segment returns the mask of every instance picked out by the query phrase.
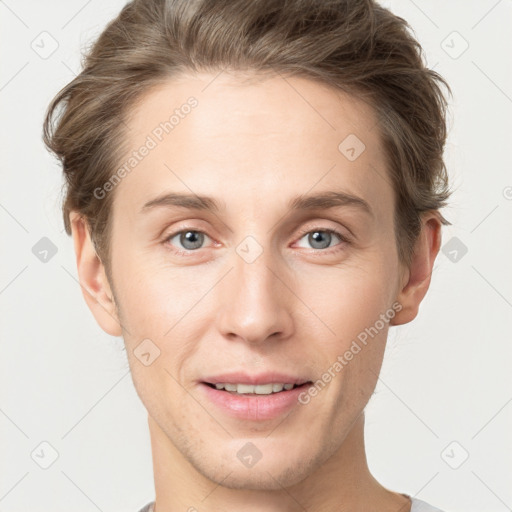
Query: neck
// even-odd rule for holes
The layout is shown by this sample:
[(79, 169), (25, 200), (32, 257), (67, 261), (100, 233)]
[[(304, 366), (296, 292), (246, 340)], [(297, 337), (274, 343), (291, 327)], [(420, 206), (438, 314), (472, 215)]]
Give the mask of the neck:
[(222, 481), (216, 482), (207, 478), (194, 467), (176, 448), (165, 433), (152, 418), (148, 417), (151, 439), (156, 498), (155, 503), (155, 512), (173, 512), (177, 511), (200, 512), (228, 511), (253, 512), (264, 510), (268, 512), (302, 512), (306, 510), (313, 512), (362, 512), (375, 509), (381, 512), (410, 512), (411, 504), (410, 499), (404, 495), (390, 491), (379, 484), (371, 474), (368, 468), (364, 442), (364, 412), (355, 422), (342, 444), (335, 453), (307, 477), (295, 485), (277, 490), (257, 489), (234, 489), (223, 486)]

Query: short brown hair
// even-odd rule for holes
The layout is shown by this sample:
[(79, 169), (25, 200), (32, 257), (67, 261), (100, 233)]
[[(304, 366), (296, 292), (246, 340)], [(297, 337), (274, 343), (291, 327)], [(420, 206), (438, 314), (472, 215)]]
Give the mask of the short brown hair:
[[(396, 196), (395, 213), (396, 241), (400, 260), (408, 264), (421, 226), (421, 213), (444, 207), (450, 194), (443, 152), (446, 136), (446, 104), (440, 85), (450, 88), (441, 76), (424, 65), (421, 46), (413, 36), (407, 22), (371, 0), (135, 0), (126, 5), (115, 19), (110, 22), (85, 56), (81, 73), (61, 90), (48, 107), (44, 124), (44, 142), (61, 160), (65, 177), (66, 194), (63, 209), (66, 232), (71, 234), (69, 212), (75, 209), (86, 218), (97, 251), (108, 271), (110, 267), (109, 248), (110, 214), (114, 193), (98, 200), (93, 192), (110, 178), (120, 161), (124, 143), (125, 123), (131, 106), (154, 86), (186, 73), (205, 71), (218, 73), (222, 69), (260, 73), (284, 73), (309, 78), (352, 94), (370, 103), (376, 111), (389, 174)], [(442, 224), (450, 223), (438, 212)]]

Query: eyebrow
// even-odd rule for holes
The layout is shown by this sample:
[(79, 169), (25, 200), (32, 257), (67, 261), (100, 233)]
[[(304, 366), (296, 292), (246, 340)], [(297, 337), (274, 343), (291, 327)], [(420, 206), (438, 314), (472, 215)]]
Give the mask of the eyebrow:
[(327, 191), (313, 195), (302, 195), (292, 199), (288, 204), (288, 208), (291, 210), (303, 210), (326, 209), (347, 206), (353, 206), (368, 214), (373, 215), (373, 212), (368, 202), (360, 197), (344, 192)]
[[(218, 202), (213, 198), (206, 196), (201, 196), (193, 194), (169, 193), (157, 197), (145, 203), (140, 212), (143, 213), (158, 207), (165, 207), (169, 208), (174, 207), (178, 207), (195, 210), (208, 210), (216, 212), (219, 212), (221, 208)], [(226, 207), (223, 205), (222, 210)]]
[[(355, 207), (368, 214), (373, 216), (373, 212), (368, 202), (361, 198), (345, 192), (328, 191), (312, 195), (301, 195), (291, 199), (287, 204), (288, 210), (308, 210), (329, 209), (337, 207), (351, 206)], [(219, 212), (225, 209), (225, 203), (220, 203), (212, 197), (193, 194), (171, 193), (167, 193), (150, 200), (145, 203), (141, 210), (141, 214), (160, 207), (165, 207), (169, 208), (176, 207), (194, 210), (203, 210), (215, 212)]]

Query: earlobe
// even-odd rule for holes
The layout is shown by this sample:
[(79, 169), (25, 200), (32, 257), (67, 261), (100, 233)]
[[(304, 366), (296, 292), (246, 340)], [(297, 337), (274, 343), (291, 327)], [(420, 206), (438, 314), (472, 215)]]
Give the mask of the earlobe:
[(70, 220), (74, 245), (78, 275), (83, 295), (86, 302), (97, 322), (104, 331), (113, 336), (121, 336), (122, 332), (114, 299), (106, 274), (104, 266), (97, 254), (89, 232), (87, 221), (78, 212), (72, 211), (70, 215)]
[(432, 272), (435, 259), (439, 251), (441, 242), (441, 222), (436, 212), (430, 212), (423, 217), (422, 222), (422, 228), (416, 244), (411, 263), (406, 274), (407, 278), (400, 291), (396, 299), (401, 304), (402, 308), (395, 316), (390, 323), (392, 325), (401, 325), (410, 322), (417, 316), (420, 304), (425, 296), (430, 285)]

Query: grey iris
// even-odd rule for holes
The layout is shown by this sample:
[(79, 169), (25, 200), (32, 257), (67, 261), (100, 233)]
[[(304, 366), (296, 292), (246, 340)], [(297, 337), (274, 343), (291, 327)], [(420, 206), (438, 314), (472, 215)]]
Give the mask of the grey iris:
[[(204, 238), (204, 234), (194, 231), (188, 231), (180, 234), (180, 242), (184, 248), (190, 250), (199, 248), (203, 244)], [(188, 244), (192, 244), (192, 246), (186, 245)]]
[[(319, 249), (323, 249), (329, 247), (331, 242), (331, 233), (324, 231), (315, 231), (310, 233), (308, 237), (308, 242), (315, 248)], [(327, 240), (327, 244), (323, 246), (322, 244)], [(314, 244), (319, 244), (321, 245), (319, 248)]]

